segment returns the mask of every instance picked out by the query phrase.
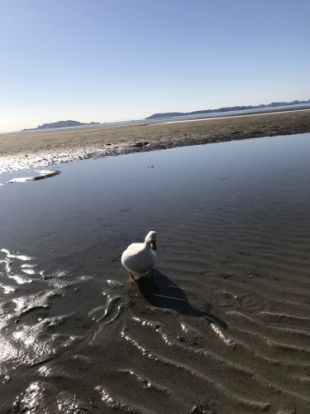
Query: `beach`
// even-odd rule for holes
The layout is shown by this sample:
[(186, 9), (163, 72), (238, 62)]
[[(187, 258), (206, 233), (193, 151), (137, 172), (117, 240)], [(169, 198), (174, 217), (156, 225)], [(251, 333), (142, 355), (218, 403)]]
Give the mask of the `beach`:
[(310, 87), (309, 22), (310, 2), (304, 1), (126, 1), (32, 1), (3, 1), (1, 5), (0, 200), (0, 414), (310, 414)]
[[(310, 236), (309, 209), (310, 192), (309, 177), (310, 133), (173, 148), (119, 155), (57, 165), (57, 174), (33, 181), (14, 181), (0, 187), (0, 308), (1, 314), (0, 333), (0, 413), (63, 413), (206, 414), (308, 414), (310, 373), (309, 363), (310, 345), (309, 246)], [(146, 276), (133, 284), (120, 261), (121, 253), (130, 243), (142, 241), (149, 230), (157, 230), (158, 263), (151, 279)], [(5, 173), (15, 177), (28, 171)], [(192, 128), (200, 122), (181, 124)]]
[(229, 116), (200, 120), (179, 121), (158, 123), (147, 123), (140, 125), (115, 126), (103, 125), (96, 127), (89, 127), (48, 130), (27, 131), (0, 135), (0, 157), (1, 161), (0, 172), (16, 169), (27, 168), (31, 166), (42, 166), (56, 163), (93, 157), (159, 149), (164, 149), (179, 146), (192, 145), (260, 137), (295, 134), (310, 132), (310, 109), (288, 111), (238, 116)]

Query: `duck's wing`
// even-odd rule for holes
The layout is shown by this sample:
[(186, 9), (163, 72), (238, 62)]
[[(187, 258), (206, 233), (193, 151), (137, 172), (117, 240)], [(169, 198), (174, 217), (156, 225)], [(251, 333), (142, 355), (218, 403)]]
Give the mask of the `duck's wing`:
[(133, 243), (125, 250), (121, 257), (121, 261), (124, 267), (131, 272), (141, 274), (143, 274), (147, 272), (154, 266), (155, 262), (154, 252), (150, 249), (147, 249), (144, 243)]
[(143, 251), (145, 247), (144, 244), (145, 243), (131, 243), (124, 252), (127, 256), (135, 256)]

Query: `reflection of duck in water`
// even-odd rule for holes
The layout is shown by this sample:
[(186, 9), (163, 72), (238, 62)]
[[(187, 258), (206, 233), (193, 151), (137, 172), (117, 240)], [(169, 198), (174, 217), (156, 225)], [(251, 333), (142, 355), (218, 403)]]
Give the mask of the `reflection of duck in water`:
[(137, 278), (142, 275), (149, 273), (155, 265), (157, 261), (156, 248), (156, 239), (157, 239), (155, 231), (150, 231), (146, 236), (144, 242), (140, 243), (134, 243), (130, 244), (127, 248), (122, 254), (121, 258), (121, 262), (125, 269), (129, 271), (131, 278), (135, 280)]

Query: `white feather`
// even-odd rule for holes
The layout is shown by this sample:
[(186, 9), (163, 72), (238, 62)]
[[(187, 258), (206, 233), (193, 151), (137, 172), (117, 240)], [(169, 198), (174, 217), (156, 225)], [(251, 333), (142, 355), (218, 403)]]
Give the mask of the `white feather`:
[(122, 253), (121, 260), (122, 265), (131, 273), (139, 274), (143, 274), (147, 273), (156, 265), (157, 261), (157, 257), (156, 253), (151, 246), (152, 242), (156, 242), (156, 232), (149, 232), (146, 237), (144, 242), (140, 243), (133, 243), (128, 246), (126, 250)]

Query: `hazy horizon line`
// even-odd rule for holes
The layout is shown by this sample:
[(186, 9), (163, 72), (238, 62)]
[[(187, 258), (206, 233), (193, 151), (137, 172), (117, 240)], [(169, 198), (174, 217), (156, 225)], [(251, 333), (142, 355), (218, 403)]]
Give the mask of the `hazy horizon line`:
[(253, 107), (266, 106), (274, 104), (278, 104), (291, 105), (301, 103), (305, 103), (310, 102), (310, 98), (308, 99), (296, 99), (288, 101), (278, 100), (274, 100), (268, 103), (252, 104), (247, 104), (225, 105), (218, 107), (203, 109), (196, 109), (188, 111), (171, 110), (165, 111), (158, 111), (144, 117), (131, 119), (125, 119), (123, 118), (118, 120), (104, 121), (100, 121), (92, 120), (88, 122), (86, 121), (81, 121), (76, 119), (72, 119), (72, 117), (59, 119), (52, 121), (47, 121), (43, 123), (38, 123), (37, 126), (20, 129), (16, 130), (12, 130), (0, 131), (0, 135), (21, 132), (28, 130), (33, 130), (37, 129), (41, 125), (60, 122), (64, 122), (73, 121), (80, 122), (86, 125), (90, 125), (93, 123), (101, 125), (106, 124), (120, 123), (127, 122), (142, 121), (152, 116), (157, 114), (174, 113), (184, 114), (185, 115), (197, 112), (213, 111), (238, 107)]

